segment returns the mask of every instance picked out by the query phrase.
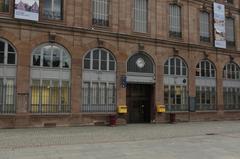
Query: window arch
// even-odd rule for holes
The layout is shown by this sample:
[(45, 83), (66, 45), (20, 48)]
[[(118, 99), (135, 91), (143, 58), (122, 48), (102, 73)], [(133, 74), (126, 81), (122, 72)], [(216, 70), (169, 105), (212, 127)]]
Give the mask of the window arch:
[(164, 67), (164, 104), (166, 105), (167, 111), (187, 111), (188, 107), (187, 99), (188, 95), (187, 84), (187, 66), (183, 59), (179, 57), (169, 57), (167, 61), (165, 62)]
[(81, 110), (84, 112), (115, 112), (116, 110), (116, 62), (114, 57), (113, 54), (105, 49), (101, 48), (97, 48), (90, 50), (85, 56), (83, 62), (83, 73), (82, 96), (82, 105)]
[(84, 58), (84, 69), (87, 70), (105, 71), (115, 71), (116, 69), (116, 62), (114, 57), (110, 52), (105, 49), (101, 48), (97, 48), (88, 52)]
[(164, 67), (164, 74), (167, 75), (174, 75), (187, 76), (187, 66), (185, 62), (181, 58), (177, 57), (171, 57), (165, 62)]
[(127, 63), (127, 72), (131, 72), (146, 73), (154, 73), (154, 65), (153, 61), (149, 56), (142, 52), (138, 52), (140, 53), (137, 53), (130, 57)]
[(70, 113), (71, 109), (71, 68), (70, 70), (71, 64), (71, 59), (69, 54), (67, 50), (61, 46), (55, 43), (48, 43), (39, 46), (33, 50), (32, 56), (31, 79), (31, 106), (30, 111), (33, 113)]
[(57, 44), (45, 44), (40, 46), (35, 49), (34, 50), (32, 54), (32, 66), (40, 67), (57, 68), (70, 68), (71, 64), (70, 56), (65, 48)]
[(16, 112), (15, 101), (16, 89), (15, 85), (16, 79), (16, 63), (17, 59), (16, 56), (16, 52), (13, 46), (7, 41), (3, 39), (0, 39), (0, 113), (7, 114), (15, 113)]
[(203, 60), (199, 62), (196, 67), (196, 76), (199, 77), (215, 77), (216, 75), (216, 71), (214, 66), (213, 63), (208, 60)]
[(6, 40), (0, 39), (0, 64), (16, 64), (16, 52), (13, 46), (8, 42)]
[(239, 80), (240, 78), (240, 69), (238, 65), (235, 63), (231, 62), (229, 63), (224, 66), (223, 73), (223, 78), (226, 79), (235, 80)]

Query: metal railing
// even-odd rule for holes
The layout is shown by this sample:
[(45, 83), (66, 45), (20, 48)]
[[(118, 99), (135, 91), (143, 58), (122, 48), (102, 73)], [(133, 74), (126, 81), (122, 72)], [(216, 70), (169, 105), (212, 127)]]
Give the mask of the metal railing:
[[(166, 111), (169, 112), (177, 112), (188, 111), (189, 108), (188, 103), (188, 92), (183, 90), (182, 91), (170, 90), (164, 92), (165, 96), (164, 98), (165, 98)], [(166, 96), (167, 95), (169, 96)]]
[(16, 106), (15, 101), (16, 91), (16, 87), (12, 85), (0, 85), (0, 114), (12, 114), (16, 113)]
[(223, 92), (224, 98), (224, 109), (227, 110), (240, 110), (240, 92), (234, 91), (225, 91)]
[(116, 89), (114, 88), (105, 88), (107, 87), (100, 88), (102, 87), (93, 88), (85, 87), (87, 88), (82, 88), (82, 95), (83, 99), (82, 110), (84, 112), (115, 112), (116, 110), (116, 92), (115, 94)]
[(31, 103), (30, 112), (32, 113), (43, 114), (47, 113), (45, 114), (66, 113), (70, 113), (71, 111), (71, 91), (70, 87), (57, 87), (39, 86), (32, 86), (31, 89)]

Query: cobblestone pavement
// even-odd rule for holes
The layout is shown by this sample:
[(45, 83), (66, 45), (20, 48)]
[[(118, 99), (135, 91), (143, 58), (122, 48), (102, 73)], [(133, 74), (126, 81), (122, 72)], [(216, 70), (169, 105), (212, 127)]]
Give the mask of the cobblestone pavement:
[(113, 127), (101, 126), (72, 127), (50, 128), (11, 129), (0, 129), (0, 159), (76, 159), (135, 159), (189, 159), (240, 159), (240, 121), (225, 121), (223, 122), (196, 122), (188, 123), (166, 124), (137, 124)]

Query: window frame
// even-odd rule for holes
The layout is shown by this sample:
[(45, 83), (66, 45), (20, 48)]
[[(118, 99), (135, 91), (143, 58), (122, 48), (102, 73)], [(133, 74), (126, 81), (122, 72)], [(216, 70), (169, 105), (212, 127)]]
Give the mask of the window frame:
[[(196, 70), (195, 76), (197, 77), (204, 78), (216, 78), (216, 68), (214, 64), (209, 60), (208, 59), (204, 59), (200, 61), (199, 62), (196, 66), (195, 68)], [(206, 75), (207, 73), (207, 65), (206, 63), (210, 64), (209, 65), (209, 76)], [(204, 62), (204, 74), (205, 74), (203, 77), (202, 74), (202, 65)], [(211, 74), (213, 74), (212, 71), (214, 71), (214, 76)], [(199, 73), (199, 75), (197, 75), (197, 70)]]
[[(199, 42), (202, 43), (210, 43), (212, 42), (212, 38), (211, 23), (212, 22), (211, 19), (212, 21), (211, 16), (211, 12), (206, 9), (199, 9), (199, 13), (198, 16), (199, 14), (198, 19), (199, 17), (198, 24), (199, 24), (198, 26), (199, 30), (198, 28), (199, 32)], [(209, 35), (208, 40), (205, 41), (201, 39), (201, 16), (203, 12), (203, 14), (206, 13), (208, 14), (208, 33)], [(207, 38), (206, 36), (205, 38)]]
[[(225, 20), (226, 18), (225, 22), (226, 20), (226, 40), (227, 48), (235, 48), (236, 46), (236, 33), (235, 35), (236, 31), (235, 22), (236, 24), (235, 19), (233, 16), (226, 16)], [(233, 32), (233, 41), (229, 41), (227, 38), (227, 22), (228, 18), (230, 20), (232, 20), (233, 26), (232, 30)]]
[[(182, 14), (183, 16), (183, 6), (182, 4), (177, 2), (172, 2), (174, 3), (169, 3), (168, 8), (168, 37), (176, 39), (183, 39), (183, 19), (184, 21)], [(180, 15), (179, 16), (180, 26), (179, 24), (180, 30), (180, 32), (177, 32), (173, 34), (172, 32), (174, 32), (171, 29), (171, 6), (176, 6), (178, 7), (180, 11), (179, 12)], [(173, 35), (177, 33), (180, 35)]]
[(146, 24), (145, 28), (146, 26), (146, 31), (140, 31), (136, 30), (136, 8), (137, 10), (136, 5), (136, 0), (135, 0), (131, 3), (133, 3), (132, 10), (132, 14), (133, 20), (132, 24), (133, 26), (132, 28), (134, 33), (144, 34), (149, 33), (149, 16), (148, 18), (149, 14), (149, 10), (150, 2), (149, 0), (146, 0), (146, 5), (147, 3), (146, 10)]
[[(240, 66), (234, 62), (230, 62), (226, 64), (225, 65), (223, 68), (223, 76), (222, 76), (224, 80), (236, 80), (236, 81), (240, 80)], [(234, 73), (233, 71), (228, 71), (231, 70), (232, 66), (234, 66)], [(235, 75), (234, 74), (235, 78), (233, 78), (233, 72)], [(229, 78), (228, 75), (230, 75), (230, 76)], [(230, 74), (228, 73), (230, 72)]]
[[(51, 22), (53, 21), (58, 23), (62, 23), (65, 22), (66, 18), (65, 17), (65, 8), (66, 0), (61, 0), (61, 17), (62, 18), (58, 19), (49, 18), (44, 15), (45, 1), (46, 0), (42, 1), (40, 0), (40, 5), (39, 3), (40, 7), (40, 16), (41, 14), (40, 18), (40, 22), (42, 20), (47, 22)], [(56, 0), (51, 0), (52, 2)]]
[[(40, 45), (33, 49), (35, 50), (32, 51), (31, 58), (31, 67), (33, 68), (38, 67), (36, 68), (40, 68), (57, 69), (71, 69), (71, 56), (68, 51), (68, 50), (63, 47), (60, 45), (56, 43), (46, 43), (41, 45)], [(51, 53), (50, 62), (50, 66), (44, 66), (43, 63), (44, 57), (43, 59), (44, 55), (43, 48), (47, 46), (50, 46), (51, 48), (51, 50), (50, 55)], [(60, 56), (59, 66), (57, 67), (53, 67), (53, 51), (52, 47), (55, 46), (53, 47), (58, 47), (59, 50), (60, 48), (60, 54), (59, 58)], [(40, 65), (38, 66), (39, 65), (34, 65), (33, 63), (33, 59), (34, 55), (38, 54), (36, 52), (39, 48), (40, 50)], [(68, 63), (69, 67), (63, 67), (64, 57), (67, 57), (68, 59)]]
[[(184, 77), (188, 76), (188, 67), (185, 61), (185, 60), (182, 59), (182, 58), (175, 56), (171, 57), (170, 57), (165, 61), (164, 66), (164, 74), (165, 76), (184, 76)], [(180, 74), (178, 75), (177, 72), (177, 60), (180, 60)], [(167, 65), (168, 67), (168, 72), (166, 75), (165, 71), (166, 71), (165, 69)], [(174, 67), (174, 74), (171, 73), (171, 68)], [(171, 60), (173, 59), (174, 61), (174, 66), (171, 65)], [(184, 71), (183, 70), (185, 68), (185, 73), (187, 74), (183, 74)], [(185, 67), (182, 67), (184, 66), (185, 64)]]
[[(17, 64), (17, 52), (15, 48), (11, 43), (6, 40), (2, 39), (0, 39), (0, 42), (3, 42), (4, 44), (4, 62), (2, 63), (0, 63), (0, 67), (1, 65), (16, 66)], [(15, 60), (14, 64), (8, 64), (8, 57), (9, 53), (12, 54), (16, 55), (15, 56)], [(10, 52), (8, 51), (9, 45), (11, 46), (14, 51), (15, 52)]]
[(111, 2), (110, 0), (106, 0), (107, 2), (107, 25), (102, 25), (95, 23), (94, 22), (94, 1), (96, 0), (91, 0), (90, 5), (91, 3), (91, 14), (90, 12), (91, 16), (91, 22), (90, 22), (92, 26), (100, 28), (110, 28), (111, 26), (111, 9), (112, 5), (111, 7)]
[[(93, 71), (100, 72), (98, 71), (105, 72), (116, 72), (117, 68), (116, 70), (117, 65), (116, 67), (117, 64), (115, 56), (109, 51), (103, 48), (95, 48), (90, 50), (85, 54), (85, 55), (83, 59), (83, 70), (88, 71)], [(101, 60), (102, 55), (102, 51), (106, 52), (107, 54), (107, 69), (105, 70), (100, 69), (102, 68), (102, 63), (102, 58)], [(93, 69), (93, 63), (94, 59), (93, 57), (94, 51), (98, 51), (98, 69)], [(89, 54), (90, 56), (91, 57), (86, 60), (89, 60), (90, 68), (85, 68), (85, 62), (86, 58)], [(110, 62), (114, 62), (114, 70), (110, 70)], [(110, 57), (114, 58), (112, 59), (114, 60), (110, 60)]]

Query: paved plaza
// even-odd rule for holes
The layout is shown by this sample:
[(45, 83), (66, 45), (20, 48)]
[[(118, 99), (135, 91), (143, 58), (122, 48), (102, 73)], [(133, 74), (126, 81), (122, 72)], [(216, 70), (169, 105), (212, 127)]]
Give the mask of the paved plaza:
[(240, 121), (225, 121), (223, 122), (197, 122), (187, 123), (165, 124), (137, 124), (113, 127), (101, 126), (68, 127), (52, 128), (40, 128), (18, 129), (0, 129), (0, 159), (240, 159)]

